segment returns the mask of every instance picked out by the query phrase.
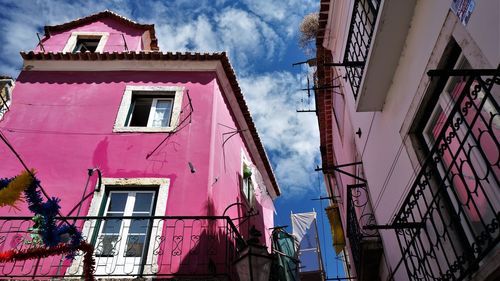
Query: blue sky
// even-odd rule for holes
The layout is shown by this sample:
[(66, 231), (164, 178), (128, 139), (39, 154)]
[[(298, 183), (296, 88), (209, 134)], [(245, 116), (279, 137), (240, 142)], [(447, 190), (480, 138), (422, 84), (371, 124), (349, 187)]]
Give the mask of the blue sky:
[[(154, 23), (161, 51), (191, 51), (214, 52), (226, 51), (235, 70), (239, 81), (283, 192), (283, 196), (275, 202), (277, 213), (275, 225), (290, 225), (290, 212), (307, 212), (314, 209), (321, 214), (318, 223), (319, 233), (329, 233), (329, 227), (323, 210), (326, 205), (310, 200), (324, 194), (324, 187), (314, 168), (321, 163), (319, 151), (319, 135), (317, 121), (314, 113), (296, 113), (305, 94), (297, 89), (304, 87), (307, 70), (299, 67), (292, 68), (291, 63), (304, 60), (305, 54), (297, 47), (299, 25), (304, 15), (319, 11), (319, 0), (244, 0), (238, 1), (218, 0), (136, 1), (113, 0), (107, 1), (53, 1), (31, 0), (0, 0), (0, 54), (0, 74), (17, 77), (22, 63), (19, 51), (33, 49), (37, 43), (36, 31), (43, 34), (43, 26), (59, 24), (107, 9), (112, 10), (126, 17), (141, 23)], [(327, 255), (328, 275), (332, 277), (337, 275), (331, 243), (331, 238), (328, 234), (321, 242), (325, 241), (323, 248)]]

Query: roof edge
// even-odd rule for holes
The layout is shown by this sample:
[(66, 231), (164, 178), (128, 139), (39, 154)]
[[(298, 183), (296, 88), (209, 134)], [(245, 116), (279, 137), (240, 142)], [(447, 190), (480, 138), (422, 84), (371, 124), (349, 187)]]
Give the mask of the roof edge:
[(155, 29), (154, 24), (141, 24), (137, 22), (133, 21), (110, 10), (105, 10), (100, 12), (96, 13), (64, 23), (58, 25), (54, 25), (50, 26), (48, 25), (44, 27), (45, 37), (50, 37), (52, 32), (54, 32), (66, 30), (76, 26), (88, 23), (104, 17), (112, 17), (119, 20), (127, 25), (136, 27), (144, 29), (149, 31), (151, 40), (150, 48), (154, 51), (159, 51), (158, 42), (155, 33)]

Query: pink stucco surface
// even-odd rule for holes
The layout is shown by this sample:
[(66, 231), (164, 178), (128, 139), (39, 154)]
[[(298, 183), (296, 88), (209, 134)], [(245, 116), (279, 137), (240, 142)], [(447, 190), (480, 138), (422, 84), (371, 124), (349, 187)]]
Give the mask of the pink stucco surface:
[[(226, 214), (233, 218), (244, 216), (248, 208), (240, 192), (241, 166), (241, 153), (252, 159), (241, 136), (236, 134), (222, 147), (228, 127), (238, 129), (228, 103), (221, 92), (214, 72), (122, 72), (22, 72), (16, 82), (11, 109), (0, 122), (0, 129), (29, 167), (35, 169), (43, 187), (49, 195), (61, 198), (61, 213), (65, 215), (79, 204), (87, 178), (87, 169), (96, 167), (100, 169), (104, 178), (169, 178), (170, 184), (166, 213), (154, 215), (189, 216), (222, 215), (226, 207), (235, 202), (243, 203), (229, 209)], [(147, 157), (169, 134), (163, 133), (114, 133), (113, 128), (125, 88), (130, 85), (182, 86), (189, 92), (194, 110), (191, 123), (170, 136), (151, 156)], [(273, 226), (272, 206), (264, 208), (258, 201), (255, 207), (259, 214), (239, 226), (240, 231), (246, 238), (249, 225), (254, 225), (266, 234), (261, 240), (268, 243), (267, 229)], [(13, 177), (24, 169), (5, 145), (0, 145), (0, 165), (1, 177)], [(24, 203), (19, 203), (19, 210), (0, 208), (0, 216), (31, 216)], [(79, 215), (87, 215), (91, 197), (81, 203), (82, 209)], [(169, 261), (170, 268), (159, 269), (171, 272), (179, 271), (182, 263), (173, 264)], [(194, 164), (196, 172), (192, 174), (187, 162)], [(8, 249), (8, 243), (2, 243), (0, 251)], [(174, 246), (166, 243), (164, 247), (167, 252)], [(92, 178), (90, 188), (95, 187), (96, 179)], [(184, 95), (183, 107), (187, 106), (188, 100)], [(162, 235), (174, 235), (166, 230)], [(183, 111), (181, 118), (189, 112)], [(219, 231), (218, 235), (225, 235)]]
[[(248, 145), (241, 134), (226, 134), (247, 128), (236, 121), (231, 105), (221, 87), (222, 82), (214, 71), (196, 71), (195, 66), (192, 72), (155, 71), (83, 71), (79, 72), (37, 71), (23, 71), (16, 80), (11, 107), (0, 121), (0, 130), (17, 151), (28, 167), (36, 170), (36, 174), (48, 196), (60, 197), (61, 215), (88, 216), (96, 177), (91, 178), (86, 192), (92, 194), (82, 202), (89, 168), (99, 168), (103, 178), (161, 178), (170, 180), (165, 213), (155, 213), (154, 216), (230, 216), (245, 240), (252, 225), (264, 233), (260, 240), (269, 246), (269, 228), (273, 226), (273, 204), (266, 192), (257, 192), (255, 205), (250, 207), (241, 192), (242, 154), (251, 164), (255, 162), (248, 149)], [(216, 273), (232, 274), (232, 261), (228, 263), (228, 255), (235, 255), (235, 237), (228, 238), (227, 222), (203, 219), (166, 219), (162, 220), (161, 233), (151, 238), (150, 247), (155, 249), (156, 268), (150, 271), (161, 274), (193, 274), (215, 270)], [(176, 86), (184, 88), (180, 119), (191, 119), (173, 133), (112, 132), (126, 86)], [(46, 52), (62, 52), (73, 32), (107, 32), (109, 36), (103, 52), (125, 52), (124, 37), (130, 51), (142, 50), (144, 29), (125, 24), (113, 17), (102, 17), (96, 21), (59, 32), (52, 32), (51, 36), (42, 40)], [(0, 233), (7, 233), (0, 240), (0, 251), (30, 247), (21, 241), (30, 235), (25, 231), (33, 223), (0, 220)], [(0, 145), (0, 177), (13, 177), (23, 171), (23, 167), (6, 145)], [(40, 275), (60, 274), (71, 265), (70, 261), (62, 261), (59, 255), (42, 261), (37, 269)], [(33, 260), (0, 266), (0, 275), (32, 274)], [(0, 216), (32, 216), (25, 202), (20, 202), (15, 208), (0, 208)], [(257, 190), (266, 189), (261, 182), (254, 182)], [(192, 101), (193, 113), (189, 118), (190, 109), (187, 91)], [(188, 163), (192, 163), (196, 172), (192, 173)], [(217, 269), (206, 268), (215, 262)], [(253, 216), (246, 220), (245, 217), (252, 210)], [(77, 226), (82, 227), (83, 223), (78, 221)], [(34, 51), (41, 52), (39, 45)]]
[[(77, 27), (72, 29), (51, 34), (50, 37), (42, 39), (42, 43), (46, 52), (61, 52), (64, 48), (72, 32), (105, 32), (109, 33), (109, 37), (103, 51), (108, 52), (125, 52), (125, 41), (129, 51), (139, 51), (143, 49), (142, 43), (142, 36), (146, 30), (139, 28), (125, 25), (112, 18), (102, 18), (94, 22)], [(39, 45), (34, 51), (41, 51)]]

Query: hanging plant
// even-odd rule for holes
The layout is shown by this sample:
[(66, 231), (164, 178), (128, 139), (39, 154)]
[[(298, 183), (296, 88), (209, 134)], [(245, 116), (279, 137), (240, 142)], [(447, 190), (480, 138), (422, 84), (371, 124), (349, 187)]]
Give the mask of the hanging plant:
[(245, 164), (244, 163), (243, 170), (243, 178), (246, 179), (250, 178), (252, 175), (252, 171), (250, 167)]
[(38, 245), (42, 244), (42, 239), (40, 235), (40, 229), (42, 226), (43, 221), (43, 217), (40, 215), (35, 215), (32, 219), (33, 223), (34, 222), (33, 226), (28, 228), (28, 232), (30, 233), (31, 240), (29, 241), (25, 241), (25, 244)]

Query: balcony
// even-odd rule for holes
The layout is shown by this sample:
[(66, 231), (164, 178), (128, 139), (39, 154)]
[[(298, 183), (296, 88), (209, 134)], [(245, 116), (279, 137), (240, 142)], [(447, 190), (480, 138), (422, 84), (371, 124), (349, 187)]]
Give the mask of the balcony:
[(356, 103), (356, 111), (378, 111), (382, 110), (385, 100), (405, 42), (416, 1), (412, 0), (401, 1), (397, 0), (354, 0), (344, 56), (343, 64), (346, 68), (346, 75), (351, 87)]
[(373, 214), (366, 187), (366, 185), (348, 185), (347, 202), (347, 234), (350, 244), (351, 253), (357, 276), (359, 281), (368, 280), (373, 280), (373, 276), (378, 276), (380, 262), (383, 249), (378, 231), (376, 230), (367, 230), (362, 227), (375, 224), (375, 218)]
[(500, 218), (500, 168), (499, 164), (500, 108), (498, 104), (500, 91), (500, 68), (496, 70), (462, 71), (449, 71), (444, 73), (444, 79), (456, 75), (455, 79), (461, 81), (460, 90), (452, 94), (451, 110), (443, 112), (444, 118), (440, 119), (442, 129), (436, 130), (434, 143), (429, 149), (428, 157), (423, 159), (421, 169), (394, 220), (394, 224), (405, 225), (416, 223), (421, 227), (405, 228), (396, 231), (402, 258), (392, 273), (396, 280), (469, 280), (468, 277), (479, 274), (483, 276), (473, 280), (499, 280), (492, 275), (499, 274), (500, 267), (498, 263), (500, 232), (499, 222)]
[[(60, 224), (63, 220), (73, 223), (81, 230), (85, 239), (94, 246), (95, 269), (94, 274), (96, 278), (134, 278), (139, 277), (150, 278), (173, 277), (177, 279), (238, 280), (232, 263), (236, 257), (237, 241), (242, 241), (241, 236), (229, 217), (220, 217), (142, 216), (117, 217), (69, 217), (57, 219)], [(83, 278), (83, 261), (82, 252), (78, 252), (73, 260), (67, 259), (61, 254), (33, 260), (0, 263), (0, 274), (3, 278), (24, 279)], [(0, 252), (12, 249), (21, 250), (36, 247), (36, 234), (31, 233), (29, 229), (33, 224), (30, 217), (0, 217)]]

